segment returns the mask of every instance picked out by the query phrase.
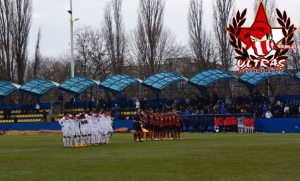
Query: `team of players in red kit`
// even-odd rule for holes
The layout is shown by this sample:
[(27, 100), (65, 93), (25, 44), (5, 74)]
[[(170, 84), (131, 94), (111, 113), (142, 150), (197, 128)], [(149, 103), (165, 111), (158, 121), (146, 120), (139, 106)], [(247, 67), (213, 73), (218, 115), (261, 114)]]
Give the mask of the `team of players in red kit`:
[(138, 108), (137, 113), (134, 117), (133, 122), (133, 126), (135, 130), (134, 137), (134, 141), (142, 141), (144, 138), (145, 133), (146, 135), (146, 140), (168, 140), (181, 139), (180, 135), (181, 125), (180, 120), (180, 116), (173, 110), (172, 112), (162, 113), (153, 113), (153, 111), (152, 110), (143, 112), (139, 109)]
[(233, 117), (219, 118), (215, 118), (214, 123), (216, 131), (217, 133), (219, 130), (220, 125), (226, 126), (225, 127), (225, 128), (228, 132), (228, 130), (232, 132), (237, 128), (239, 133), (253, 133), (254, 131), (255, 123), (253, 118), (246, 118), (244, 116), (240, 117)]

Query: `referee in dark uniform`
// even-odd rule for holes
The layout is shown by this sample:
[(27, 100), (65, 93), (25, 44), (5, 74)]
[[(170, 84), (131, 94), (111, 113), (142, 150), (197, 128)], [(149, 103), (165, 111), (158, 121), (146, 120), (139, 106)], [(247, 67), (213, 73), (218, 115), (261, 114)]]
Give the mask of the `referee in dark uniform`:
[(138, 136), (139, 140), (139, 142), (143, 142), (142, 141), (140, 137), (140, 132), (142, 131), (141, 128), (141, 119), (140, 114), (141, 116), (141, 110), (139, 109), (137, 109), (136, 114), (134, 117), (133, 121), (134, 125), (135, 132), (134, 135), (134, 142), (136, 142), (136, 135)]

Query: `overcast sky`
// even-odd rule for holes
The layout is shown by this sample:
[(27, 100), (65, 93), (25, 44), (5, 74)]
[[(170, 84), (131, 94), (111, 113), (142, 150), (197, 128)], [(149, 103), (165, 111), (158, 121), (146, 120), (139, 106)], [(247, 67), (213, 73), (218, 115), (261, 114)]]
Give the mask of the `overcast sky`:
[[(55, 57), (70, 50), (70, 17), (67, 11), (70, 9), (70, 0), (32, 0), (33, 4), (33, 15), (28, 48), (30, 57), (32, 56), (35, 50), (35, 44), (39, 27), (41, 28), (42, 37), (41, 40), (41, 51), (42, 55), (51, 56)], [(165, 15), (165, 25), (171, 29), (176, 36), (177, 42), (184, 44), (188, 42), (187, 16), (189, 0), (166, 0)], [(100, 28), (103, 20), (104, 6), (111, 0), (72, 0), (73, 6), (73, 19), (78, 18), (80, 19), (74, 23), (74, 28), (85, 25)], [(139, 0), (123, 0), (122, 12), (123, 14), (123, 22), (125, 26), (126, 32), (128, 32), (135, 28), (137, 19), (137, 12)], [(299, 11), (300, 1), (298, 0), (277, 0), (278, 9), (282, 11), (285, 10), (290, 18), (292, 23), (298, 26), (300, 21)], [(245, 25), (250, 26), (254, 20), (253, 5), (254, 0), (236, 0), (236, 11), (238, 10), (242, 11), (246, 8), (248, 9), (247, 18)], [(213, 9), (211, 0), (204, 0), (204, 17), (207, 28), (211, 29)]]

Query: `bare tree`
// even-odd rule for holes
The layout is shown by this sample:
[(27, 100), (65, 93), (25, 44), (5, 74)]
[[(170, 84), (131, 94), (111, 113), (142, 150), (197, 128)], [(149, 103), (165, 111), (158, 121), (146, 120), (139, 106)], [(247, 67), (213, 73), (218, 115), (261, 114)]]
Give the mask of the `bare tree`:
[(10, 70), (14, 67), (10, 65), (13, 64), (13, 60), (12, 41), (11, 31), (12, 25), (12, 16), (13, 2), (9, 0), (2, 0), (4, 1), (0, 1), (0, 69), (1, 71), (0, 78), (9, 81), (13, 81), (12, 76), (12, 72), (14, 72)]
[(26, 67), (27, 57), (27, 48), (29, 32), (31, 24), (32, 10), (32, 1), (30, 0), (16, 0), (14, 5), (13, 8), (13, 21), (12, 25), (11, 32), (13, 43), (13, 50), (15, 53), (15, 59), (17, 67), (18, 84), (22, 85), (24, 82), (25, 71)]
[(289, 57), (286, 63), (287, 63), (287, 67), (289, 70), (293, 70), (295, 74), (295, 72), (300, 70), (300, 39), (300, 32), (298, 29), (294, 34), (294, 44), (297, 46), (293, 49), (290, 49), (288, 53), (288, 57)]
[(235, 1), (233, 0), (215, 0), (213, 4), (214, 13), (213, 14), (213, 24), (217, 46), (217, 52), (219, 59), (217, 60), (221, 63), (222, 67), (225, 71), (229, 71), (232, 68), (234, 60), (234, 54), (232, 46), (228, 43), (229, 41), (229, 35), (227, 31), (226, 32), (226, 28), (231, 21), (232, 21), (233, 13), (234, 13)]
[(39, 77), (37, 75), (38, 70), (40, 67), (40, 58), (41, 60), (40, 48), (41, 32), (41, 31), (40, 27), (38, 32), (36, 46), (35, 52), (34, 65), (34, 71), (33, 69), (34, 74), (34, 78), (35, 78)]
[(260, 2), (263, 2), (266, 12), (267, 16), (268, 16), (269, 22), (271, 26), (275, 26), (277, 24), (276, 15), (276, 10), (277, 4), (276, 0), (255, 0), (253, 6), (254, 4), (254, 9), (253, 9), (255, 14), (256, 14)]
[(208, 33), (207, 32), (203, 27), (203, 0), (190, 0), (188, 15), (188, 19), (189, 39), (189, 54), (192, 60), (195, 64), (197, 68), (198, 71), (209, 69), (213, 63), (215, 59), (214, 41), (212, 41), (213, 39), (212, 35)]
[(86, 27), (81, 27), (76, 30), (75, 33), (75, 39), (76, 61), (81, 63), (81, 68), (82, 66), (83, 70), (80, 70), (81, 74), (81, 75), (89, 77), (96, 80), (102, 80), (110, 75), (111, 64), (110, 63), (109, 58), (106, 54), (105, 47), (105, 43), (104, 38), (100, 31), (96, 29), (91, 29), (93, 28), (89, 27), (84, 26)]
[(122, 22), (122, 13), (121, 15), (122, 0), (110, 0), (112, 1), (108, 3), (105, 8), (104, 19), (103, 34), (105, 38), (105, 44), (109, 58), (110, 58), (112, 65), (112, 70), (113, 74), (118, 74), (122, 73), (122, 66), (124, 65), (126, 48), (126, 42), (123, 23)]
[(138, 12), (138, 20), (137, 27), (131, 32), (130, 49), (130, 54), (131, 58), (135, 61), (136, 65), (139, 65), (139, 70), (143, 76), (142, 78), (146, 77), (150, 75), (164, 70), (167, 65), (166, 60), (170, 58), (175, 57), (177, 48), (178, 47), (175, 43), (175, 37), (169, 29), (164, 27), (164, 21), (163, 17), (164, 13), (165, 1), (163, 0), (140, 0)]

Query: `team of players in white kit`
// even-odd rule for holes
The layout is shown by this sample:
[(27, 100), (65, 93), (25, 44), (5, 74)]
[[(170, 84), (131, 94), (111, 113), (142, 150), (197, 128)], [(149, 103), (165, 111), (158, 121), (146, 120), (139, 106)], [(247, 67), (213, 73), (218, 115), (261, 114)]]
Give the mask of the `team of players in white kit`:
[(62, 126), (63, 142), (64, 147), (73, 147), (73, 138), (75, 147), (95, 145), (105, 144), (109, 143), (113, 133), (112, 123), (111, 116), (110, 112), (104, 112), (102, 108), (99, 113), (94, 113), (94, 111), (89, 111), (89, 115), (84, 112), (80, 114), (73, 113), (71, 116), (67, 111), (64, 115), (64, 117), (59, 120), (59, 124)]

